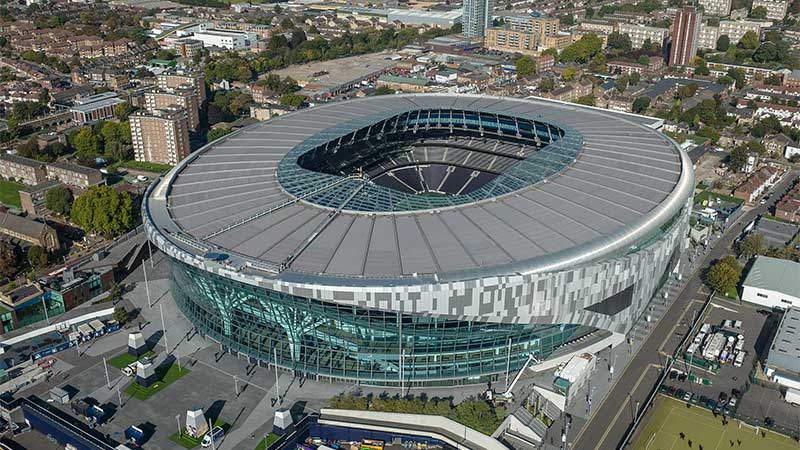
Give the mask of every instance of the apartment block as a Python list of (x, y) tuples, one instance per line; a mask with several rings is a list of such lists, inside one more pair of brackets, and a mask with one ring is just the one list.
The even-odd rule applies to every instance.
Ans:
[(74, 164), (58, 161), (54, 161), (46, 165), (48, 179), (55, 180), (64, 184), (85, 188), (103, 183), (103, 178), (102, 174), (99, 170)]
[(704, 11), (704, 15), (719, 16), (726, 16), (730, 14), (731, 6), (731, 0), (699, 0), (699, 5), (703, 7)]
[(31, 159), (9, 154), (3, 153), (0, 156), (0, 176), (5, 179), (17, 181), (26, 185), (33, 186), (45, 181), (47, 173), (44, 163)]
[(718, 26), (710, 26), (705, 23), (701, 23), (700, 30), (698, 36), (697, 45), (698, 49), (712, 49), (716, 48), (716, 44), (720, 35)]
[(131, 134), (136, 160), (146, 162), (174, 165), (190, 154), (188, 127), (188, 117), (186, 112), (183, 108), (175, 107), (169, 107), (149, 112), (139, 112), (130, 116)]
[(783, 20), (787, 13), (789, 2), (788, 0), (753, 0), (752, 8), (756, 8), (762, 5), (767, 11), (766, 19), (774, 20)]
[(633, 48), (641, 48), (646, 40), (649, 40), (653, 43), (663, 46), (663, 45), (669, 34), (669, 30), (665, 28), (652, 27), (631, 23), (619, 23), (617, 30), (618, 33), (623, 34), (628, 34)]
[(769, 22), (746, 20), (728, 20), (719, 22), (719, 35), (727, 35), (730, 39), (730, 43), (735, 44), (739, 42), (746, 32), (751, 31), (759, 35), (762, 27), (770, 26)]
[(557, 34), (560, 30), (560, 23), (558, 17), (553, 17), (530, 15), (515, 15), (503, 17), (511, 30), (526, 32), (537, 34), (542, 37), (546, 35)]
[(512, 53), (519, 53), (531, 55), (538, 54), (538, 48), (541, 41), (541, 36), (537, 33), (525, 31), (518, 31), (502, 28), (489, 28), (486, 33), (485, 41), (485, 45), (488, 49), (493, 50)]
[(195, 89), (190, 85), (186, 84), (178, 87), (161, 91), (152, 91), (145, 93), (145, 105), (147, 110), (152, 112), (159, 109), (163, 109), (172, 106), (177, 106), (186, 110), (188, 119), (188, 125), (190, 130), (196, 130), (200, 123), (199, 114), (199, 98)]
[(671, 46), (669, 58), (669, 65), (676, 65), (689, 66), (696, 55), (697, 51), (697, 42), (699, 35), (701, 18), (694, 7), (687, 7), (678, 11), (673, 21), (671, 37)]
[(194, 88), (198, 94), (199, 104), (201, 104), (206, 100), (205, 83), (203, 71), (194, 71), (191, 72), (162, 73), (157, 76), (157, 84), (160, 90), (165, 91), (183, 86), (188, 84)]

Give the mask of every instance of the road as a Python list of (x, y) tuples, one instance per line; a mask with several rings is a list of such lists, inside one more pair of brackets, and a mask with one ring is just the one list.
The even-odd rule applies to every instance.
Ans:
[(757, 206), (743, 214), (737, 222), (729, 227), (707, 254), (699, 268), (688, 280), (679, 296), (672, 304), (612, 387), (605, 398), (573, 442), (570, 448), (580, 450), (613, 450), (619, 447), (624, 436), (634, 419), (635, 410), (646, 398), (657, 382), (663, 357), (661, 352), (672, 355), (675, 350), (675, 342), (668, 342), (676, 327), (697, 296), (702, 285), (701, 276), (702, 269), (714, 261), (729, 253), (732, 243), (741, 233), (744, 227), (759, 215), (765, 213), (787, 190), (796, 175), (793, 171), (784, 177), (773, 190), (774, 193), (767, 204)]

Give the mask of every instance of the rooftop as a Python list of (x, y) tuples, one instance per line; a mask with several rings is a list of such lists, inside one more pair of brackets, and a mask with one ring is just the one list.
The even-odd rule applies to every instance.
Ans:
[(800, 298), (800, 264), (792, 261), (764, 256), (758, 256), (749, 271), (742, 285), (745, 286), (780, 292), (792, 296), (796, 298)]
[(800, 373), (800, 309), (796, 308), (789, 308), (784, 314), (782, 318), (766, 360), (767, 365), (775, 367), (782, 370), (796, 373)]
[[(216, 251), (251, 259), (265, 265), (286, 266), (283, 272), (328, 277), (402, 278), (433, 274), (463, 277), (465, 272), (505, 273), (553, 267), (607, 254), (613, 250), (627, 251), (677, 214), (692, 191), (690, 164), (674, 143), (648, 126), (654, 119), (538, 99), (528, 100), (465, 95), (393, 95), (331, 103), (282, 116), (238, 131), (193, 154), (169, 174), (148, 197), (149, 216), (163, 234), (180, 234)], [(325, 143), (387, 119), (431, 123), (435, 116), (478, 123), (478, 117), (459, 118), (467, 111), (481, 111), (485, 131), (502, 116), (508, 139), (515, 139), (514, 122), (529, 126), (528, 120), (541, 120), (535, 129), (541, 138), (565, 129), (563, 137), (539, 149), (466, 137), (456, 144), (429, 139), (412, 151), (397, 148), (433, 166), (456, 161), (496, 173), (470, 193), (413, 195), (383, 186), (377, 178), (384, 173), (376, 172), (365, 185), (355, 169), (308, 169), (319, 161), (306, 155), (326, 152)], [(446, 183), (437, 181), (448, 172), (425, 169), (425, 174), (447, 193)], [(472, 174), (452, 171), (453, 183), (467, 184)], [(404, 181), (418, 185), (413, 176)], [(396, 180), (412, 174), (396, 174)]]

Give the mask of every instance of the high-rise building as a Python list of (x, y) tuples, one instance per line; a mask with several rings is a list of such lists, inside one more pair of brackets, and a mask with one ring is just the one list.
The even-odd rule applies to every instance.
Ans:
[(131, 135), (136, 161), (174, 165), (190, 154), (187, 113), (183, 108), (173, 106), (149, 112), (134, 113), (130, 117)]
[(722, 16), (726, 16), (730, 13), (731, 9), (731, 0), (699, 0), (699, 5), (703, 7), (705, 15)]
[(493, 0), (464, 0), (463, 5), (463, 12), (462, 19), (463, 33), (466, 37), (483, 39), (486, 29), (490, 27), (492, 23)]
[(754, 0), (753, 2), (751, 11), (758, 7), (764, 7), (767, 12), (766, 18), (773, 20), (783, 20), (787, 13), (789, 2), (788, 0)]
[(197, 91), (199, 102), (201, 105), (206, 99), (204, 75), (202, 71), (195, 71), (193, 72), (165, 73), (157, 75), (157, 82), (159, 89), (164, 90), (173, 89), (187, 84), (191, 86)]
[(199, 125), (199, 99), (196, 90), (189, 84), (162, 91), (150, 91), (145, 94), (145, 101), (146, 109), (151, 112), (171, 106), (178, 106), (186, 109), (188, 120), (188, 125), (190, 130), (196, 130)]
[(701, 18), (694, 7), (687, 7), (678, 11), (673, 22), (671, 37), (672, 41), (669, 58), (669, 65), (682, 65), (686, 66), (690, 65), (697, 52), (697, 43), (700, 31)]

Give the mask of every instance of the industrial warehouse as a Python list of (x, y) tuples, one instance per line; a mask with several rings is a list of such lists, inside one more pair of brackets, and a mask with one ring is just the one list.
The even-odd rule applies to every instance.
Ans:
[(691, 162), (679, 146), (656, 130), (659, 120), (557, 102), (468, 95), (393, 95), (332, 103), (282, 116), (235, 132), (197, 151), (150, 187), (142, 208), (148, 238), (171, 258), (172, 296), (199, 332), (235, 352), (319, 379), (388, 386), (459, 385), (491, 381), (508, 372), (623, 342), (634, 321), (643, 314), (678, 262), (688, 229), (694, 180)]

